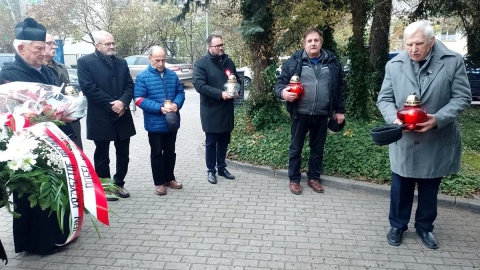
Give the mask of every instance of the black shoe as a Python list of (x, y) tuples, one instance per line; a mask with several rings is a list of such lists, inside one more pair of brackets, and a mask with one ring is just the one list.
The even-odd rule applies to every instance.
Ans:
[(391, 245), (395, 246), (399, 246), (402, 242), (403, 236), (404, 231), (400, 229), (392, 227), (387, 235), (387, 242)]
[(213, 184), (217, 184), (217, 178), (214, 172), (208, 172), (208, 178), (207, 178), (209, 183)]
[(423, 243), (427, 248), (434, 249), (438, 249), (439, 247), (438, 243), (435, 237), (432, 232), (426, 232), (418, 230), (416, 230), (417, 233), (420, 237)]
[(123, 187), (117, 187), (117, 189), (112, 193), (116, 196), (122, 198), (129, 198), (130, 196), (129, 192)]
[(112, 194), (106, 194), (106, 200), (109, 201), (118, 201), (119, 199), (118, 197)]
[(218, 175), (221, 176), (226, 177), (224, 178), (229, 179), (231, 180), (235, 179), (235, 176), (230, 173), (227, 169), (223, 169), (218, 171)]

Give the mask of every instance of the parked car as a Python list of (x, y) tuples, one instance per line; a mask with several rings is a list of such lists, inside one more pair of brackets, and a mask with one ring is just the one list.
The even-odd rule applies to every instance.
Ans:
[(238, 67), (237, 71), (243, 71), (244, 73), (244, 89), (246, 90), (253, 80), (254, 74), (253, 70), (250, 67), (246, 66), (245, 67), (239, 68)]
[(77, 73), (77, 69), (69, 68), (67, 68), (68, 76), (69, 74), (70, 84), (74, 87), (79, 91), (81, 91), (80, 85), (79, 85)]
[(3, 66), (8, 63), (13, 62), (15, 59), (15, 54), (13, 53), (0, 53), (0, 70), (2, 70)]
[(480, 101), (480, 68), (468, 68), (467, 71), (467, 76), (468, 76), (472, 94), (472, 101)]
[[(187, 83), (192, 83), (193, 69), (192, 64), (188, 64), (178, 59), (171, 57), (166, 57), (165, 67), (175, 72), (178, 76), (182, 84)], [(147, 55), (132, 55), (134, 56), (129, 56), (125, 58), (129, 67), (132, 78), (135, 81), (137, 75), (146, 69), (150, 63)]]

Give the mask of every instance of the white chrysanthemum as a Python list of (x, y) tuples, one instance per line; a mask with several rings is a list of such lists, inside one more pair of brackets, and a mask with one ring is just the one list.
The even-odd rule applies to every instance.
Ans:
[(20, 167), (20, 162), (17, 160), (11, 160), (7, 162), (7, 166), (12, 170), (15, 171), (19, 169)]
[(17, 133), (12, 136), (9, 141), (7, 145), (7, 150), (6, 150), (10, 156), (11, 159), (15, 159), (20, 158), (30, 153), (36, 148), (38, 147), (38, 141), (33, 138), (29, 138), (25, 136), (26, 135), (20, 133), (20, 134)]
[(32, 153), (29, 153), (22, 158), (20, 165), (20, 169), (21, 169), (24, 171), (31, 171), (32, 169), (32, 165), (35, 165), (36, 163), (36, 159), (38, 156)]

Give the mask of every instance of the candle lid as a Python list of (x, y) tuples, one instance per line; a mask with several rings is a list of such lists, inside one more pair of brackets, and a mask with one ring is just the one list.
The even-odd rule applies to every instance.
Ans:
[(406, 106), (420, 106), (421, 104), (420, 100), (417, 96), (415, 92), (411, 92), (409, 96), (407, 98), (404, 104)]
[(291, 83), (300, 83), (300, 78), (296, 73), (291, 77), (290, 82)]
[(234, 74), (230, 74), (228, 77), (228, 78), (227, 82), (230, 83), (237, 83), (237, 80), (235, 75)]

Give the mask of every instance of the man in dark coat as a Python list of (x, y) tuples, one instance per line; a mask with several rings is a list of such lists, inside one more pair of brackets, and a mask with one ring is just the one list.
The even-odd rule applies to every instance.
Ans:
[[(56, 55), (56, 51), (57, 45), (53, 36), (47, 33), (46, 38), (45, 47), (44, 64), (51, 69), (56, 76), (57, 83), (61, 85), (63, 84), (67, 85), (70, 84), (70, 81), (68, 73), (67, 68), (64, 64), (57, 62), (53, 59)], [(81, 149), (83, 149), (83, 146), (81, 138), (81, 131), (80, 120), (76, 119), (69, 124), (72, 129), (75, 136), (72, 138), (76, 145)]]
[[(47, 34), (45, 41), (45, 54), (43, 59), (43, 63), (54, 73), (57, 81), (58, 86), (70, 84), (70, 78), (68, 75), (67, 68), (65, 65), (54, 60), (53, 59), (57, 53), (56, 51), (57, 47), (55, 40), (51, 34)], [(80, 149), (83, 149), (82, 140), (82, 132), (79, 119), (74, 118), (75, 120), (67, 124), (66, 127), (61, 128), (64, 130), (65, 134), (69, 135), (70, 137)], [(67, 134), (69, 129), (73, 135)], [(68, 128), (66, 133), (65, 130), (66, 128)]]
[(212, 185), (217, 183), (216, 173), (218, 168), (219, 175), (229, 179), (235, 178), (226, 168), (226, 158), (227, 148), (230, 141), (231, 132), (234, 127), (234, 98), (238, 98), (238, 94), (232, 96), (223, 89), (224, 84), (226, 83), (229, 75), (233, 74), (237, 77), (237, 81), (240, 82), (234, 63), (224, 52), (223, 38), (218, 35), (212, 35), (207, 38), (208, 52), (205, 56), (196, 61), (193, 73), (193, 84), (197, 92), (200, 93), (200, 111), (202, 128), (206, 135), (206, 163), (208, 175), (208, 180)]
[[(55, 253), (58, 249), (57, 244), (64, 244), (68, 236), (69, 232), (68, 225), (64, 228), (64, 233), (61, 232), (55, 214), (49, 215), (49, 210), (42, 210), (38, 205), (32, 208), (28, 199), (29, 194), (25, 194), (20, 198), (17, 193), (13, 193), (13, 201), (15, 205), (15, 211), (22, 216), (13, 219), (13, 232), (15, 252), (19, 253), (25, 251), (32, 253), (43, 255)], [(46, 30), (44, 26), (38, 23), (33, 18), (28, 18), (15, 26), (15, 35), (14, 46), (17, 52), (15, 56), (15, 61), (3, 69), (0, 73), (0, 83), (5, 83), (19, 81), (44, 83), (42, 84), (58, 85), (55, 75), (43, 64), (43, 60), (45, 52), (45, 44)], [(68, 218), (69, 214), (66, 212), (64, 223), (69, 224)]]
[(94, 53), (79, 58), (77, 64), (79, 84), (88, 101), (87, 116), (87, 139), (94, 141), (96, 147), (94, 155), (94, 166), (99, 178), (110, 178), (109, 142), (113, 141), (116, 149), (116, 172), (112, 179), (119, 188), (115, 193), (118, 197), (125, 198), (131, 197), (129, 193), (124, 187), (126, 174), (128, 170), (130, 137), (136, 134), (135, 128), (129, 106), (133, 96), (133, 90), (134, 84), (126, 61), (116, 56), (114, 36), (105, 31), (92, 32), (96, 49)]

